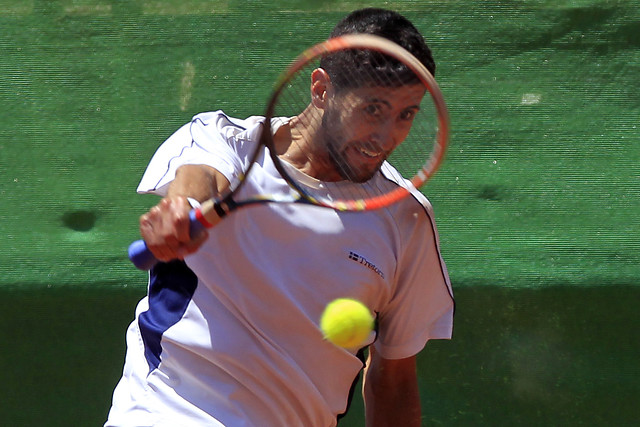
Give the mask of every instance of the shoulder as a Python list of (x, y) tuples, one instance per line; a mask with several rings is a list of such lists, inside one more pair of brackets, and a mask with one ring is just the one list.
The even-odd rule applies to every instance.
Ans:
[(258, 137), (263, 119), (259, 117), (250, 117), (246, 119), (239, 119), (231, 117), (221, 111), (214, 111), (201, 113), (194, 116), (191, 121), (183, 126), (166, 140), (158, 149), (152, 158), (138, 187), (138, 193), (155, 192), (162, 195), (171, 181), (175, 178), (176, 172), (183, 165), (207, 165), (217, 170), (230, 180), (238, 173), (246, 169), (246, 163), (250, 161), (251, 155), (259, 141)]
[(263, 116), (253, 116), (243, 119), (234, 118), (219, 110), (218, 111), (201, 113), (194, 116), (189, 126), (190, 137), (193, 144), (205, 150), (215, 152), (232, 158), (236, 157), (240, 159), (250, 158), (259, 143), (264, 120)]
[(236, 128), (241, 130), (245, 130), (256, 125), (257, 124), (262, 122), (264, 118), (260, 116), (251, 116), (245, 119), (241, 119), (229, 116), (221, 110), (216, 110), (218, 111), (204, 112), (195, 115), (192, 119), (192, 123), (199, 123), (205, 126), (213, 126), (219, 129), (230, 128)]
[(220, 110), (215, 111), (199, 113), (192, 118), (190, 125), (192, 133), (199, 130), (209, 133), (218, 133), (226, 137), (231, 137), (243, 132), (250, 131), (258, 126), (263, 122), (264, 118), (260, 116), (253, 116), (243, 119), (235, 118), (226, 114)]
[(412, 259), (433, 252), (438, 245), (439, 239), (434, 212), (432, 205), (426, 196), (412, 185), (410, 181), (395, 175), (393, 179), (383, 173), (377, 176), (376, 186), (387, 186), (387, 190), (399, 186), (405, 188), (409, 194), (405, 197), (382, 210), (380, 214), (386, 218), (396, 240), (399, 260), (408, 257)]
[(403, 243), (401, 247), (406, 250), (402, 252), (407, 254), (407, 249), (411, 248), (410, 252), (421, 252), (427, 250), (437, 243), (438, 235), (432, 206), (428, 199), (421, 193), (417, 189), (402, 200), (396, 203), (391, 209), (392, 214), (399, 234)]
[[(433, 217), (433, 209), (431, 203), (425, 195), (412, 185), (410, 180), (405, 178), (389, 163), (385, 162), (382, 167), (380, 173), (375, 177), (379, 181), (375, 184), (379, 187), (385, 186), (388, 189), (384, 191), (390, 191), (389, 188), (396, 187), (401, 187), (406, 189), (409, 194), (403, 199), (392, 205), (389, 210), (398, 222), (402, 223), (406, 222), (407, 217), (420, 220), (417, 223), (429, 223)], [(410, 221), (410, 223), (416, 223), (416, 221)]]

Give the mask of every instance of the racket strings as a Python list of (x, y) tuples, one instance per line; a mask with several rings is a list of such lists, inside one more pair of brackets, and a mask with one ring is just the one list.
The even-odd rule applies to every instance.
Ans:
[[(319, 200), (321, 204), (332, 204), (341, 200), (367, 200), (382, 196), (398, 187), (371, 181), (386, 159), (393, 166), (385, 165), (383, 176), (387, 180), (406, 187), (407, 183), (405, 177), (410, 178), (421, 170), (432, 148), (437, 131), (435, 124), (437, 114), (426, 88), (417, 75), (402, 63), (381, 53), (359, 49), (355, 57), (361, 60), (356, 66), (343, 68), (343, 72), (329, 77), (323, 91), (313, 87), (318, 80), (311, 77), (320, 67), (320, 60), (310, 61), (289, 78), (279, 95), (274, 110), (274, 117), (284, 117), (291, 131), (290, 147), (279, 157), (319, 181), (326, 181), (324, 186), (310, 186), (295, 180), (305, 194)], [(349, 51), (331, 55), (349, 54)], [(321, 60), (326, 63), (326, 56)]]

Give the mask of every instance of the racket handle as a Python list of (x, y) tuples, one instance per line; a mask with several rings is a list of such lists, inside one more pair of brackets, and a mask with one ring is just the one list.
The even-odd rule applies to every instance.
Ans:
[[(128, 249), (128, 257), (135, 267), (141, 270), (148, 271), (159, 262), (150, 250), (144, 240), (137, 240), (130, 245)], [(189, 213), (190, 223), (190, 235), (193, 239), (208, 228), (201, 221), (202, 216), (198, 209), (194, 209)]]
[(137, 240), (130, 244), (128, 251), (128, 255), (129, 259), (138, 269), (146, 271), (150, 270), (158, 261), (152, 253), (148, 248), (144, 240)]

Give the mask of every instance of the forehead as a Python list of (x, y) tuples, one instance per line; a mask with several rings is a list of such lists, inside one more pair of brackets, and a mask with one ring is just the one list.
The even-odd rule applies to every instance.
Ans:
[(419, 106), (426, 92), (426, 88), (421, 84), (414, 84), (412, 85), (405, 85), (397, 87), (375, 86), (369, 86), (349, 89), (344, 91), (343, 96), (350, 99), (353, 102), (381, 102), (397, 108), (405, 108)]

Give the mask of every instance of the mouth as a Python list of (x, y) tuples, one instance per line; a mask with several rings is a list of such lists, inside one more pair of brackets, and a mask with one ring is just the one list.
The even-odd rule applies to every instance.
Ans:
[(353, 141), (350, 143), (343, 144), (339, 150), (335, 150), (336, 146), (329, 145), (329, 157), (339, 175), (344, 179), (354, 182), (364, 182), (370, 179), (379, 168), (389, 154), (381, 147), (377, 147), (369, 141)]
[(360, 146), (359, 151), (363, 156), (370, 158), (376, 158), (380, 156), (381, 155), (379, 152), (375, 151), (362, 147), (361, 148)]
[(379, 159), (384, 157), (385, 153), (380, 150), (375, 149), (374, 147), (368, 144), (366, 145), (361, 145), (357, 147), (356, 146), (356, 151), (360, 153), (363, 157), (370, 159)]

